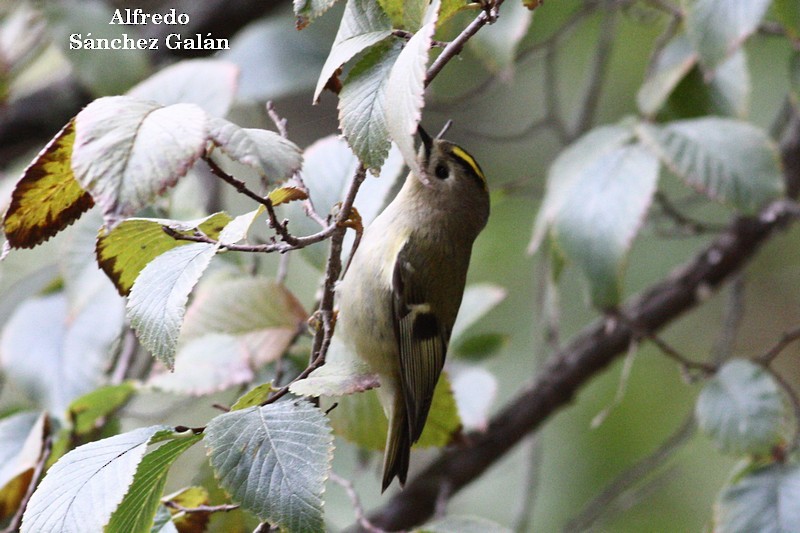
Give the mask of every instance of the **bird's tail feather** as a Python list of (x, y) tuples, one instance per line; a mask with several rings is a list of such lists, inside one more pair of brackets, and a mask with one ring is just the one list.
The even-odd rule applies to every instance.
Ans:
[(405, 484), (409, 467), (411, 443), (408, 421), (408, 417), (403, 401), (401, 397), (395, 404), (390, 418), (384, 459), (382, 489), (382, 493), (390, 484), (396, 475), (402, 488)]

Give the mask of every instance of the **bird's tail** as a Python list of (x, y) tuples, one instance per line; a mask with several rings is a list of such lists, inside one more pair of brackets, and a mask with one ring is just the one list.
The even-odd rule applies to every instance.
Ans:
[(402, 396), (397, 395), (389, 419), (389, 429), (385, 451), (383, 471), (382, 492), (390, 485), (396, 475), (402, 488), (405, 484), (409, 467), (411, 443), (407, 412)]

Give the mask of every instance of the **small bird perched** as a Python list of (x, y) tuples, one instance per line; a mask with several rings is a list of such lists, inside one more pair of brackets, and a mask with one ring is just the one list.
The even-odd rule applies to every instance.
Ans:
[(490, 203), (486, 179), (479, 165), (465, 150), (449, 141), (431, 137), (420, 128), (419, 166), (426, 175), (423, 179), (410, 172), (399, 194), (366, 229), (345, 276), (338, 286), (339, 302), (338, 326), (343, 339), (380, 379), (379, 397), (389, 422), (383, 469), (382, 491), (386, 489), (396, 475), (402, 487), (407, 476), (411, 446), (420, 438), (431, 406), (434, 390), (442, 370), (453, 326), (463, 295), (473, 242), (487, 223)]

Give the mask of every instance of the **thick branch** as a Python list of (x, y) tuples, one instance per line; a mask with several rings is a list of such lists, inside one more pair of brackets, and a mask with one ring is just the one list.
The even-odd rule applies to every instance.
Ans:
[[(601, 319), (587, 327), (574, 340), (548, 360), (535, 383), (523, 392), (494, 417), (485, 432), (474, 432), (465, 437), (470, 446), (447, 450), (384, 506), (370, 516), (369, 521), (380, 528), (390, 530), (405, 529), (421, 523), (431, 516), (441, 487), (447, 487), (452, 494), (469, 484), (512, 448), (526, 435), (532, 432), (557, 411), (571, 402), (578, 390), (625, 351), (634, 338), (634, 332), (621, 320), (609, 326), (607, 320)], [(741, 270), (775, 231), (798, 217), (799, 211), (797, 204), (781, 201), (767, 207), (758, 218), (738, 218), (704, 250), (666, 279), (628, 302), (622, 309), (624, 316), (644, 330), (655, 333), (702, 302), (703, 296)]]

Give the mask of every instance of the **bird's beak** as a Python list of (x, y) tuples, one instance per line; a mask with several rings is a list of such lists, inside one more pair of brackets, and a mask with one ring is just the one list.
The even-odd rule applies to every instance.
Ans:
[(433, 143), (433, 140), (427, 132), (420, 126), (418, 126), (417, 132), (422, 142), (424, 148), (425, 154), (425, 161), (427, 162), (431, 155)]

